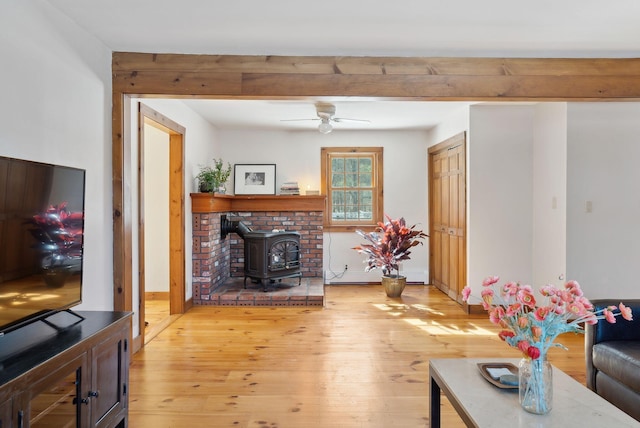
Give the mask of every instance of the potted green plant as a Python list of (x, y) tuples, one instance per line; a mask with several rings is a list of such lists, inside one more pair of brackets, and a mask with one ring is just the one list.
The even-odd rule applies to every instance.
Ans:
[(352, 248), (367, 256), (367, 272), (377, 268), (382, 269), (382, 283), (388, 297), (399, 297), (406, 286), (406, 277), (399, 275), (399, 262), (409, 260), (412, 247), (423, 244), (422, 239), (429, 236), (420, 230), (415, 230), (416, 224), (408, 228), (403, 217), (394, 220), (386, 214), (387, 223), (380, 222), (373, 232), (367, 232), (357, 229), (356, 233), (365, 239), (368, 243), (362, 244)]
[(213, 166), (200, 166), (200, 171), (196, 177), (198, 184), (198, 188), (200, 192), (214, 192), (225, 193), (224, 186), (231, 173), (231, 164), (227, 162), (227, 166), (225, 169), (223, 160), (214, 158), (213, 161)]

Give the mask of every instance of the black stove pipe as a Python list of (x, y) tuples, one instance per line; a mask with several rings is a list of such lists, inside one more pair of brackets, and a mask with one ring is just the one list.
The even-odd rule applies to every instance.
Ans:
[(224, 240), (228, 234), (233, 233), (237, 234), (244, 239), (244, 235), (252, 231), (252, 229), (241, 221), (237, 220), (232, 221), (227, 219), (226, 215), (221, 215), (221, 239)]

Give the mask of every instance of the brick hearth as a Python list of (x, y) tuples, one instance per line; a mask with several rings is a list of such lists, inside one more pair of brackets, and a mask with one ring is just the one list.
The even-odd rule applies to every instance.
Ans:
[(261, 284), (254, 283), (248, 278), (245, 290), (243, 278), (230, 278), (209, 295), (209, 300), (203, 301), (201, 305), (222, 306), (324, 306), (324, 285), (321, 278), (302, 278), (300, 285), (297, 278), (288, 278), (268, 284), (266, 288)]
[[(192, 198), (196, 195), (199, 201), (194, 200), (193, 219), (193, 305), (290, 306), (322, 306), (324, 299), (322, 276), (322, 231), (323, 211), (314, 209), (294, 211), (296, 202), (301, 201), (305, 204), (309, 204), (309, 199), (304, 197), (292, 198), (270, 197), (272, 204), (263, 211), (224, 211), (231, 206), (225, 205), (221, 208), (217, 205), (220, 201), (213, 202), (215, 196), (207, 196), (212, 200), (202, 205), (203, 194), (193, 194)], [(298, 232), (301, 236), (300, 245), (302, 284), (297, 287), (298, 279), (285, 279), (276, 287), (268, 285), (266, 293), (261, 284), (256, 284), (247, 278), (247, 290), (243, 289), (244, 269), (244, 242), (239, 236), (233, 233), (227, 236), (225, 240), (221, 240), (220, 227), (222, 215), (226, 215), (229, 220), (239, 220), (254, 230), (266, 230), (281, 229)], [(246, 198), (238, 198), (245, 208), (251, 201)], [(283, 210), (275, 211), (273, 205), (279, 203)], [(228, 201), (231, 197), (227, 196), (222, 202)]]

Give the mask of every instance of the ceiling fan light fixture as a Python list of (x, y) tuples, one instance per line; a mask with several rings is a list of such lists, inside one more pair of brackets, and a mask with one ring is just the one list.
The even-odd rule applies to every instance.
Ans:
[(318, 128), (319, 132), (323, 134), (327, 134), (331, 132), (333, 129), (332, 125), (330, 124), (328, 120), (323, 119), (321, 123)]

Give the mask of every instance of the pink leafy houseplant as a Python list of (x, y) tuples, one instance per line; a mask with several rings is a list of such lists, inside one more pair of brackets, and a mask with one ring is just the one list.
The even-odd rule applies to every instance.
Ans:
[(429, 236), (420, 230), (415, 229), (416, 225), (407, 228), (404, 218), (393, 219), (386, 214), (387, 223), (378, 222), (375, 231), (367, 233), (359, 229), (355, 231), (369, 243), (362, 244), (352, 248), (367, 256), (367, 266), (364, 271), (368, 272), (377, 268), (381, 268), (384, 276), (394, 276), (392, 272), (396, 271), (396, 277), (399, 277), (399, 262), (410, 259), (411, 247), (424, 244), (421, 240)]
[[(618, 315), (627, 320), (632, 320), (632, 310), (621, 303), (617, 306), (612, 306), (593, 312), (594, 307), (584, 295), (577, 281), (568, 281), (562, 289), (548, 284), (539, 290), (544, 301), (542, 305), (538, 304), (531, 286), (508, 282), (500, 287), (496, 287), (500, 277), (492, 276), (484, 279), (481, 294), (483, 308), (489, 312), (490, 321), (502, 327), (499, 337), (511, 346), (520, 350), (524, 357), (535, 359), (545, 356), (551, 347), (567, 348), (554, 342), (560, 334), (568, 332), (584, 333), (582, 323), (596, 324), (600, 318), (614, 324)], [(468, 286), (463, 289), (463, 300), (468, 302), (471, 296), (471, 290)]]

